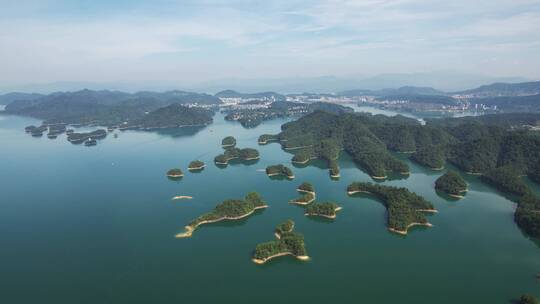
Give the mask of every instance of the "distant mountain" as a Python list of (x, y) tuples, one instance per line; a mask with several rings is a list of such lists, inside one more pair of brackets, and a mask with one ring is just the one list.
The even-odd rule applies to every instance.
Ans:
[(382, 96), (405, 95), (445, 95), (445, 93), (436, 89), (429, 87), (423, 87), (406, 86), (395, 89), (393, 88), (388, 88), (377, 90), (372, 90), (360, 89), (343, 91), (337, 93), (337, 95), (344, 96), (350, 96), (348, 97), (357, 96), (367, 95), (376, 96)]
[(221, 103), (219, 98), (206, 94), (202, 94), (180, 91), (156, 92), (140, 92), (133, 94), (117, 91), (106, 91), (81, 90), (74, 92), (60, 92), (33, 99), (15, 101), (7, 105), (5, 109), (6, 113), (35, 117), (49, 122), (80, 123), (84, 124), (97, 123), (112, 125), (141, 118), (144, 113), (175, 103), (212, 105)]
[(470, 95), (474, 95), (476, 97), (486, 97), (509, 96), (518, 96), (535, 95), (540, 94), (540, 80), (535, 82), (509, 83), (495, 83), (488, 85), (484, 85), (474, 89), (455, 92), (454, 94)]
[(12, 92), (14, 93), (9, 93), (1, 95), (0, 96), (0, 105), (6, 105), (14, 101), (21, 100), (32, 100), (40, 98), (44, 96), (45, 95), (33, 93), (28, 93)]
[(219, 92), (215, 94), (216, 97), (221, 98), (241, 98), (258, 99), (278, 101), (282, 101), (286, 99), (287, 98), (283, 95), (275, 92), (268, 92), (246, 93), (242, 93), (232, 90), (225, 90)]

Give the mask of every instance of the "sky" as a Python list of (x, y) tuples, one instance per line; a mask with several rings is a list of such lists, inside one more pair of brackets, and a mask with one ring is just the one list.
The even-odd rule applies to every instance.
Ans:
[(387, 73), (426, 73), (443, 70), (503, 77), (523, 77), (529, 79), (540, 79), (540, 1), (528, 0), (388, 0), (328, 1), (306, 0), (270, 1), (190, 1), (90, 0), (86, 1), (38, 0), (0, 0), (0, 84), (9, 85), (63, 81), (121, 81), (144, 82), (174, 81), (185, 84), (232, 78), (246, 79), (332, 76), (345, 77), (370, 76)]

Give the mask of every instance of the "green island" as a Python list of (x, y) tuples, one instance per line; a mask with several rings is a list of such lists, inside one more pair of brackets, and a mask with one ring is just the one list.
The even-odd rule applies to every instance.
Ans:
[(188, 170), (193, 171), (198, 171), (204, 169), (205, 165), (204, 161), (196, 160), (191, 162), (190, 162), (188, 166)]
[(265, 145), (271, 142), (279, 141), (279, 139), (277, 136), (269, 134), (262, 134), (264, 135), (260, 135), (258, 139), (258, 144), (261, 145)]
[(463, 198), (463, 193), (467, 191), (467, 184), (463, 178), (455, 171), (449, 171), (443, 175), (436, 180), (435, 185), (435, 189), (445, 193), (450, 196), (457, 198)]
[(104, 138), (108, 135), (107, 134), (106, 130), (102, 129), (99, 129), (91, 132), (77, 133), (75, 132), (68, 134), (67, 138), (69, 142), (73, 143), (74, 144), (79, 144), (84, 142), (90, 139), (100, 139)]
[(306, 206), (305, 211), (305, 215), (308, 216), (319, 216), (331, 219), (335, 219), (337, 215), (337, 211), (340, 211), (342, 208), (337, 205), (336, 203), (332, 202), (316, 202)]
[(289, 203), (301, 205), (307, 205), (315, 201), (316, 195), (313, 185), (307, 182), (305, 182), (298, 186), (297, 191), (301, 193), (301, 195), (299, 198), (289, 201)]
[(225, 148), (225, 153), (219, 155), (214, 158), (214, 162), (218, 165), (228, 165), (229, 161), (236, 159), (239, 159), (243, 161), (250, 161), (259, 159), (260, 157), (258, 150), (251, 148), (247, 148), (241, 149), (234, 147)]
[(298, 186), (297, 191), (300, 192), (310, 193), (315, 194), (315, 190), (313, 185), (312, 184), (308, 182), (305, 182)]
[(268, 166), (265, 171), (268, 176), (283, 176), (289, 179), (294, 179), (294, 174), (290, 168), (281, 164), (276, 165)]
[(170, 178), (175, 179), (183, 177), (184, 175), (181, 169), (177, 168), (174, 168), (167, 171), (167, 176)]
[(382, 201), (387, 210), (387, 224), (390, 231), (400, 234), (406, 235), (409, 228), (418, 225), (430, 227), (432, 226), (427, 220), (424, 213), (430, 213), (437, 212), (433, 205), (422, 197), (412, 192), (405, 188), (400, 188), (388, 186), (384, 186), (371, 183), (353, 182), (347, 188), (348, 195), (352, 195), (356, 193), (365, 193), (373, 195)]
[(189, 223), (185, 228), (185, 232), (177, 234), (176, 237), (179, 238), (191, 237), (193, 233), (200, 225), (204, 224), (213, 223), (225, 220), (238, 220), (247, 217), (252, 214), (255, 210), (267, 208), (268, 207), (257, 192), (249, 192), (243, 200), (233, 199), (226, 200), (219, 204), (211, 211), (201, 215)]
[(300, 260), (305, 261), (309, 260), (309, 257), (305, 248), (305, 244), (303, 235), (292, 231), (294, 228), (294, 223), (291, 219), (277, 226), (275, 232), (276, 240), (258, 244), (255, 248), (252, 260), (254, 263), (263, 264), (272, 259), (282, 256), (291, 255)]
[(300, 205), (307, 205), (313, 202), (314, 202), (316, 197), (314, 193), (308, 192), (306, 193), (304, 193), (299, 197), (293, 200), (289, 201), (289, 203)]
[(221, 144), (223, 148), (234, 147), (236, 146), (236, 139), (232, 136), (228, 136), (224, 138), (223, 139)]
[(293, 231), (294, 227), (295, 224), (293, 220), (289, 219), (288, 220), (276, 226), (275, 233), (276, 238), (280, 240), (281, 236), (287, 233), (291, 233)]
[(540, 304), (540, 300), (531, 294), (525, 294), (520, 297), (518, 302), (516, 303), (519, 304)]

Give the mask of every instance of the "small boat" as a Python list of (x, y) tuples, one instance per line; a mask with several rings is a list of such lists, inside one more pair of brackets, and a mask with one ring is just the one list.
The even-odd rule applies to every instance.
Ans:
[(84, 142), (85, 146), (93, 146), (97, 145), (97, 141), (94, 139), (91, 138), (89, 139)]

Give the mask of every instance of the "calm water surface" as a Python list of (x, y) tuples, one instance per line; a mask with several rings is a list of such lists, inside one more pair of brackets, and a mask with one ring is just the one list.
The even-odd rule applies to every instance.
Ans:
[[(540, 272), (540, 249), (538, 243), (524, 236), (513, 222), (514, 204), (500, 193), (478, 181), (476, 176), (466, 176), (470, 190), (464, 199), (457, 201), (438, 196), (433, 189), (434, 180), (442, 174), (410, 163), (412, 174), (407, 178), (387, 181), (382, 184), (407, 187), (433, 202), (440, 213), (430, 217), (434, 228), (414, 228), (406, 238), (390, 233), (385, 229), (385, 210), (379, 202), (364, 196), (348, 197), (344, 189), (351, 181), (371, 181), (345, 154), (340, 161), (342, 178), (332, 182), (322, 163), (295, 169), (295, 181), (272, 181), (260, 170), (271, 164), (289, 163), (291, 157), (276, 144), (257, 146), (257, 137), (263, 133), (278, 133), (283, 121), (273, 121), (248, 130), (235, 123), (227, 122), (218, 114), (213, 125), (205, 128), (155, 132), (121, 131), (118, 138), (109, 136), (94, 147), (69, 144), (63, 135), (54, 140), (32, 137), (24, 133), (23, 127), (38, 121), (22, 117), (0, 116), (0, 243), (0, 299), (3, 303), (254, 303), (505, 303), (525, 292), (540, 294), (540, 285), (534, 276)], [(250, 191), (259, 191), (270, 206), (243, 221), (202, 226), (191, 239), (174, 239), (189, 221), (227, 198), (240, 198)], [(249, 260), (256, 243), (272, 240), (274, 226), (288, 218), (295, 220), (297, 231), (303, 233), (311, 260), (304, 263), (288, 257), (257, 266)], [(301, 207), (286, 203), (298, 195), (295, 189), (303, 180), (315, 184), (318, 199), (337, 201), (343, 208), (335, 221), (306, 218)], [(250, 166), (238, 164), (221, 169), (212, 164), (213, 157), (221, 152), (220, 141), (226, 135), (235, 135), (239, 147), (259, 148), (262, 160)], [(203, 173), (187, 173), (187, 164), (196, 158), (208, 163)], [(169, 181), (164, 173), (172, 167), (181, 167), (186, 173), (182, 181)], [(171, 201), (174, 195), (191, 195), (193, 200)]]

